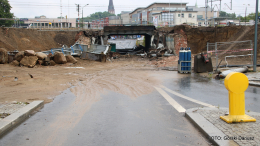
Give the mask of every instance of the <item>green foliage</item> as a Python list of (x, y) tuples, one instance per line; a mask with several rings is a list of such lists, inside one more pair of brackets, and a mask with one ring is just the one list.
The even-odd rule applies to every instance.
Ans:
[[(92, 22), (90, 21), (94, 20), (102, 18), (105, 18), (111, 16), (117, 16), (114, 14), (112, 14), (106, 11), (104, 12), (96, 12), (90, 15), (90, 17), (84, 17), (83, 20), (85, 22)], [(79, 21), (82, 22), (82, 19)]]
[[(8, 0), (0, 0), (0, 18), (12, 18), (14, 17), (13, 13), (10, 12), (11, 8), (12, 8), (9, 3)], [(0, 26), (4, 26), (3, 25), (7, 27), (11, 26), (13, 23), (13, 21), (11, 20), (0, 20)]]
[(223, 11), (220, 11), (219, 16), (220, 17), (230, 17), (230, 19), (236, 19), (236, 14), (234, 13), (227, 13)]
[[(240, 16), (241, 23), (242, 22), (246, 22), (244, 21), (249, 22), (249, 20), (255, 20), (255, 13), (251, 13), (245, 17)], [(260, 13), (258, 13), (258, 17), (259, 15)], [(238, 18), (239, 20), (239, 17)]]
[[(249, 20), (255, 20), (255, 13), (251, 13), (247, 15), (245, 16), (247, 17), (240, 15), (242, 16), (236, 16), (236, 14), (234, 13), (227, 13), (223, 11), (222, 10), (219, 14), (219, 17), (228, 17), (230, 19), (234, 19), (232, 20), (236, 19), (240, 19), (241, 22), (246, 22), (244, 21), (249, 22)], [(259, 12), (258, 16), (260, 14)]]

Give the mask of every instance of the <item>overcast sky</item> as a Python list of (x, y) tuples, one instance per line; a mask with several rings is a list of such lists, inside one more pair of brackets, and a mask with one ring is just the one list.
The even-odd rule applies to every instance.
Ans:
[[(78, 18), (78, 13), (76, 10), (76, 4), (80, 4), (80, 6), (84, 6), (87, 4), (90, 4), (84, 8), (83, 15), (87, 16), (93, 13), (107, 11), (109, 2), (109, 0), (61, 0), (46, 0), (42, 1), (32, 0), (9, 0), (10, 4), (12, 7), (11, 11), (16, 17), (21, 18), (33, 18), (36, 16), (44, 15), (48, 18), (55, 18), (61, 16), (61, 2), (62, 4), (62, 16), (68, 16), (68, 18)], [(145, 7), (152, 3), (157, 2), (168, 2), (166, 3), (173, 2), (171, 3), (178, 2), (183, 2), (188, 3), (187, 6), (195, 6), (196, 0), (154, 0), (156, 1), (148, 0), (113, 0), (116, 14), (118, 14), (122, 11), (132, 11), (138, 7)], [(222, 0), (222, 11), (227, 11), (225, 12), (231, 13), (235, 12), (238, 16), (240, 13), (243, 17), (245, 14), (246, 4), (247, 6), (247, 13), (255, 12), (256, 0), (233, 0), (233, 5), (232, 10), (229, 9), (231, 0)], [(205, 7), (205, 0), (197, 0), (198, 7)], [(219, 9), (220, 1), (212, 3), (215, 5), (215, 10)], [(80, 18), (82, 15), (82, 7), (80, 9)], [(211, 3), (208, 4), (211, 6)]]

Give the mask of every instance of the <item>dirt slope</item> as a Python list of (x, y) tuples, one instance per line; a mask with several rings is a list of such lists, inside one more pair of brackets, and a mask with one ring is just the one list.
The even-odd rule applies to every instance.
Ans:
[[(187, 36), (188, 46), (192, 48), (192, 53), (196, 54), (202, 51), (206, 51), (206, 48), (207, 42), (213, 43), (216, 42), (239, 41), (246, 40), (252, 40), (254, 43), (254, 26), (236, 26), (216, 27), (210, 27), (204, 28), (206, 27), (193, 28), (187, 25), (183, 25), (181, 26), (170, 27), (161, 28), (157, 29), (160, 31), (164, 31), (166, 33), (178, 33), (181, 29), (185, 32)], [(258, 36), (258, 53), (260, 56), (260, 36)], [(260, 25), (258, 25), (258, 34), (260, 34)]]
[(65, 32), (65, 31), (61, 32), (55, 31), (40, 31), (29, 29), (6, 28), (5, 28), (0, 28), (0, 46), (1, 48), (5, 48), (9, 51), (16, 50), (22, 51), (23, 50), (34, 50), (37, 52), (42, 51), (49, 50), (56, 47), (61, 47), (61, 45), (65, 44), (69, 46), (73, 45), (75, 42), (75, 36), (76, 36), (78, 32), (74, 31), (69, 31)]

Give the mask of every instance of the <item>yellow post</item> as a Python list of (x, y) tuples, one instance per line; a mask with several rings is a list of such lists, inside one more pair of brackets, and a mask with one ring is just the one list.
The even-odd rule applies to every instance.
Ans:
[(220, 116), (220, 118), (228, 123), (245, 122), (254, 122), (257, 120), (247, 115), (245, 115), (245, 93), (244, 93), (248, 87), (249, 83), (247, 76), (241, 73), (236, 72), (228, 74), (228, 75), (225, 79), (224, 83), (226, 88), (229, 92), (229, 115), (227, 116)]

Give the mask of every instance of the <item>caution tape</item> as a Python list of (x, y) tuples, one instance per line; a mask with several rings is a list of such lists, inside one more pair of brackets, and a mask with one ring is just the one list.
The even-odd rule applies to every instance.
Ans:
[(235, 50), (220, 50), (214, 51), (216, 50), (212, 51), (208, 51), (208, 53), (219, 52), (225, 51), (228, 52), (236, 52), (249, 51), (254, 50), (252, 49), (239, 49)]

